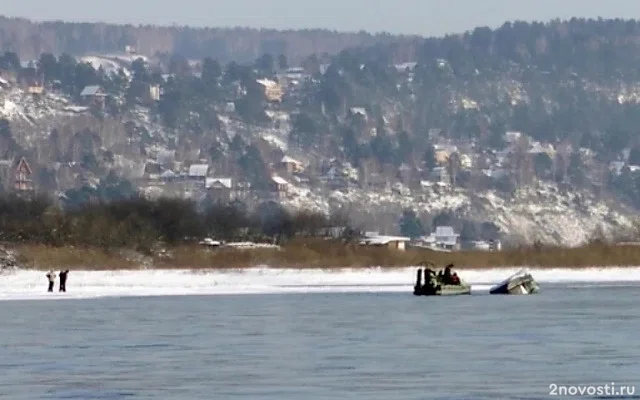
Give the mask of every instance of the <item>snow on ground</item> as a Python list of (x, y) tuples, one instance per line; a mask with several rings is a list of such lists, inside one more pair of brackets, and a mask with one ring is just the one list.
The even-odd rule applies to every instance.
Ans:
[(87, 59), (94, 58), (100, 61), (105, 60), (116, 62), (129, 64), (129, 65), (138, 59), (142, 59), (143, 62), (148, 63), (150, 59), (146, 56), (141, 54), (122, 52), (112, 52), (110, 53), (88, 53), (80, 58), (83, 59)]
[(51, 92), (46, 92), (41, 96), (34, 96), (19, 88), (13, 88), (0, 92), (0, 117), (14, 121), (21, 120), (34, 123), (39, 120), (47, 119), (54, 116), (69, 115), (77, 113), (76, 109), (67, 109), (72, 105), (66, 97), (57, 93)]
[(590, 194), (561, 194), (553, 184), (540, 182), (531, 190), (521, 193), (514, 198), (505, 198), (492, 191), (481, 193), (472, 193), (462, 190), (438, 192), (430, 191), (420, 195), (403, 195), (392, 192), (385, 193), (357, 190), (334, 191), (329, 195), (299, 188), (292, 190), (293, 196), (285, 201), (285, 205), (295, 209), (308, 208), (325, 212), (329, 211), (331, 203), (344, 204), (356, 204), (362, 209), (370, 210), (381, 209), (393, 211), (398, 214), (405, 208), (412, 208), (418, 212), (433, 215), (446, 210), (453, 210), (469, 218), (495, 223), (507, 235), (523, 239), (530, 243), (536, 240), (543, 242), (568, 246), (578, 246), (592, 239), (595, 231), (602, 229), (604, 234), (610, 234), (633, 227), (633, 217), (617, 212), (602, 201), (596, 201)]
[(34, 96), (17, 87), (0, 91), (0, 118), (10, 120), (14, 137), (18, 144), (26, 148), (30, 148), (41, 139), (48, 137), (53, 127), (62, 120), (69, 117), (75, 117), (87, 112), (89, 108), (76, 106), (65, 96), (56, 92), (46, 91), (41, 95)]
[(261, 134), (261, 136), (264, 140), (268, 142), (272, 145), (279, 148), (283, 151), (287, 151), (288, 147), (286, 140), (279, 137), (273, 134), (265, 133)]
[[(429, 190), (419, 193), (408, 194), (408, 190), (369, 191), (358, 189), (329, 191), (318, 188), (310, 188), (292, 179), (292, 197), (283, 201), (285, 205), (294, 208), (307, 208), (327, 213), (334, 205), (350, 205), (371, 213), (400, 214), (403, 208), (411, 208), (422, 214), (434, 215), (442, 211), (451, 210), (469, 218), (493, 222), (508, 235), (531, 242), (538, 240), (544, 242), (572, 246), (577, 246), (592, 238), (595, 231), (601, 230), (606, 234), (631, 228), (634, 216), (616, 211), (606, 203), (598, 200), (588, 193), (560, 193), (555, 185), (539, 182), (532, 189), (509, 198), (491, 191), (482, 193), (460, 190)], [(19, 144), (27, 147), (49, 134), (51, 126), (60, 117), (78, 115), (87, 109), (75, 105), (62, 95), (46, 91), (41, 97), (34, 97), (18, 87), (0, 91), (0, 118), (6, 118), (15, 124), (14, 134)], [(236, 134), (241, 134), (245, 139), (260, 137), (285, 151), (289, 155), (304, 162), (304, 157), (289, 153), (287, 146), (290, 118), (288, 114), (269, 111), (269, 115), (275, 123), (269, 128), (253, 128), (236, 119), (221, 114), (222, 129), (232, 138)], [(152, 137), (157, 148), (166, 148), (174, 139), (150, 114), (148, 108), (138, 107), (130, 112), (131, 119)], [(131, 60), (121, 57), (117, 60), (110, 55), (93, 55), (82, 58), (92, 64), (105, 62), (111, 67)], [(116, 157), (119, 167), (137, 176), (141, 167), (140, 161), (125, 160), (121, 157)]]
[[(312, 269), (306, 270), (259, 268), (241, 270), (221, 270), (201, 271), (179, 270), (97, 271), (71, 271), (67, 284), (68, 293), (46, 293), (47, 280), (43, 271), (17, 270), (0, 276), (0, 300), (43, 299), (63, 299), (109, 297), (176, 295), (239, 295), (243, 294), (349, 292), (411, 292), (415, 276), (415, 267), (396, 269), (383, 269), (379, 268), (327, 270)], [(640, 282), (640, 267), (629, 268), (553, 269), (529, 269), (544, 290), (544, 283), (563, 283), (567, 284)], [(489, 288), (516, 272), (520, 268), (501, 268), (486, 270), (457, 270), (462, 278), (472, 285), (474, 293), (487, 293)]]
[(96, 71), (102, 68), (107, 75), (118, 74), (121, 68), (125, 75), (130, 76), (131, 74), (128, 69), (123, 67), (122, 63), (120, 63), (112, 59), (104, 57), (96, 56), (84, 56), (79, 58), (80, 62), (90, 64)]
[(617, 231), (623, 231), (630, 228), (633, 224), (633, 219), (614, 210), (602, 201), (598, 201), (588, 194), (584, 193), (576, 193), (562, 194), (557, 191), (555, 185), (541, 182), (532, 190), (518, 196), (512, 201), (501, 198), (494, 193), (483, 196), (489, 203), (483, 210), (477, 210), (478, 215), (482, 215), (495, 223), (506, 232), (519, 236), (529, 242), (537, 240), (569, 246), (578, 246), (590, 240), (598, 229), (602, 229), (603, 233), (611, 235)]

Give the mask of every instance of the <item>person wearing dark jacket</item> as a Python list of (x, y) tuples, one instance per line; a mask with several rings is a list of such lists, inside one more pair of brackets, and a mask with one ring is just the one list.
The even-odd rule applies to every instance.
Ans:
[(59, 276), (60, 280), (59, 287), (59, 291), (62, 292), (66, 292), (66, 286), (67, 276), (69, 272), (69, 270), (63, 270), (65, 271), (60, 271)]
[(452, 279), (451, 270), (452, 264), (450, 264), (445, 267), (445, 268), (443, 276), (443, 283), (449, 285), (447, 284), (452, 284)]

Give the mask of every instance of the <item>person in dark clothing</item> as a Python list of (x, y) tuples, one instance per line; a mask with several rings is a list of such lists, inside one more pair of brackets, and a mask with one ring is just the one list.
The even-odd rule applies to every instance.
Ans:
[(452, 279), (451, 270), (452, 264), (450, 264), (446, 266), (444, 271), (443, 282), (446, 284), (452, 284)]
[(60, 292), (66, 292), (66, 286), (67, 276), (69, 272), (69, 270), (64, 270), (66, 271), (60, 271), (59, 276), (60, 280), (59, 289)]
[(49, 284), (48, 287), (48, 292), (53, 292), (56, 276), (55, 272), (52, 270), (46, 274), (46, 276), (48, 279)]

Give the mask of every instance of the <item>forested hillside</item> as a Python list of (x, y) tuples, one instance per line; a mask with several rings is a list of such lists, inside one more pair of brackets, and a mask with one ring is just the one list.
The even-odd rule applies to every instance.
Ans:
[[(395, 46), (380, 45), (342, 52), (331, 66), (345, 72), (340, 75), (325, 74), (325, 92), (331, 98), (375, 108), (383, 103), (382, 99), (398, 98), (405, 128), (409, 137), (409, 148), (420, 152), (429, 140), (421, 140), (430, 131), (455, 140), (472, 141), (485, 148), (502, 149), (506, 130), (523, 132), (535, 141), (552, 144), (560, 154), (565, 153), (565, 162), (561, 157), (555, 165), (567, 164), (560, 175), (566, 180), (568, 173), (583, 183), (588, 169), (583, 167), (577, 152), (581, 148), (593, 152), (599, 162), (607, 163), (623, 159), (633, 166), (639, 164), (640, 82), (640, 25), (637, 21), (573, 19), (548, 23), (506, 23), (500, 29), (479, 28), (461, 35), (426, 39), (421, 47), (410, 83), (399, 83), (392, 78), (397, 72), (389, 67), (397, 55)], [(541, 162), (537, 171), (548, 170), (552, 165), (552, 160)], [(363, 81), (368, 73), (372, 76), (369, 81)], [(632, 189), (626, 184), (624, 191)]]
[(348, 47), (378, 43), (400, 43), (408, 45), (406, 58), (412, 57), (411, 50), (417, 42), (416, 38), (387, 35), (373, 35), (365, 32), (347, 33), (325, 30), (296, 30), (280, 31), (268, 29), (234, 28), (208, 28), (121, 25), (101, 23), (45, 22), (34, 22), (24, 19), (0, 17), (0, 48), (18, 53), (22, 59), (36, 59), (42, 53), (79, 55), (91, 52), (108, 52), (121, 51), (127, 46), (131, 46), (141, 53), (148, 55), (177, 53), (192, 59), (201, 59), (208, 56), (224, 62), (234, 61), (243, 62), (251, 61), (265, 53), (282, 54), (293, 62), (298, 63), (311, 54), (332, 55)]
[[(80, 203), (93, 196), (117, 199), (133, 190), (119, 178), (133, 180), (141, 191), (159, 190), (158, 176), (184, 176), (192, 163), (207, 164), (216, 177), (232, 180), (254, 204), (274, 198), (272, 177), (284, 178), (290, 186), (286, 195), (274, 197), (282, 204), (326, 210), (346, 203), (352, 215), (373, 229), (397, 227), (401, 214), (412, 232), (427, 232), (436, 224), (451, 224), (471, 238), (484, 222), (496, 223), (502, 230), (534, 239), (541, 230), (548, 241), (583, 242), (604, 223), (611, 229), (630, 224), (628, 207), (640, 210), (640, 73), (640, 24), (635, 21), (576, 19), (546, 23), (507, 23), (498, 29), (479, 28), (463, 34), (408, 42), (390, 37), (379, 43), (350, 47), (329, 58), (317, 53), (303, 58), (301, 70), (288, 68), (301, 64), (274, 50), (245, 62), (229, 61), (206, 51), (135, 59), (135, 53), (118, 68), (103, 68), (114, 64), (113, 58), (44, 53), (25, 67), (25, 57), (7, 50), (0, 59), (0, 72), (18, 82), (16, 87), (5, 92), (2, 157), (26, 155), (39, 173), (41, 185), (65, 192), (65, 202)], [(49, 166), (69, 162), (82, 178), (67, 179)], [(42, 82), (46, 94), (33, 97), (18, 87), (34, 80)], [(105, 91), (98, 103), (89, 102), (83, 91), (92, 84)], [(74, 107), (56, 108), (54, 102), (80, 104), (91, 110), (78, 117)], [(282, 168), (292, 157), (301, 167)], [(175, 162), (162, 161), (168, 153)], [(198, 41), (188, 39), (185, 49)]]

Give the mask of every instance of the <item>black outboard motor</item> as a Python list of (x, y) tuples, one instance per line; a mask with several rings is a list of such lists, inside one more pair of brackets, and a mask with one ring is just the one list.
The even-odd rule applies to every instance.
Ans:
[(414, 295), (420, 295), (420, 292), (422, 288), (422, 269), (418, 268), (417, 272), (417, 276), (416, 283), (414, 287)]

